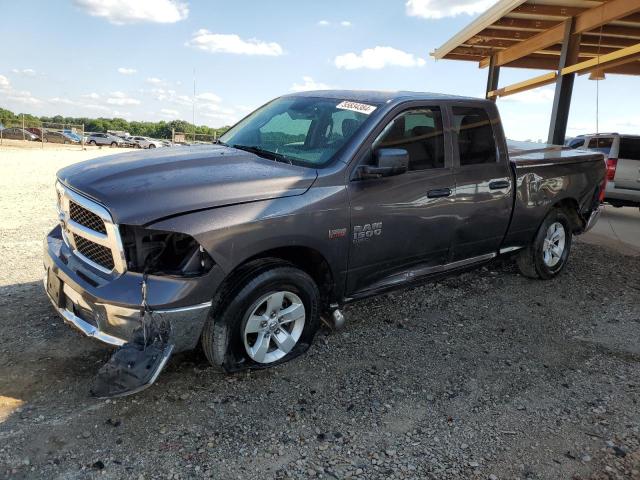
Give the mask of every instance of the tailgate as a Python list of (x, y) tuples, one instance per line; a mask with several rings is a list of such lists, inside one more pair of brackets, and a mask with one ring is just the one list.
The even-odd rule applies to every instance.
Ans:
[(616, 187), (628, 189), (640, 190), (640, 160), (625, 159), (619, 158), (617, 164), (614, 181)]

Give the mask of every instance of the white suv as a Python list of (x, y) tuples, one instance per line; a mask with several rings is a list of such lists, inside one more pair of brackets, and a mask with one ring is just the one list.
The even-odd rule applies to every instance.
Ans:
[(95, 145), (116, 147), (123, 146), (124, 141), (120, 138), (107, 133), (90, 133), (86, 143), (90, 145)]
[(569, 141), (568, 146), (572, 148), (579, 148), (599, 151), (607, 155), (607, 185), (604, 199), (614, 207), (631, 206), (640, 207), (640, 136), (627, 135), (614, 133), (603, 133), (605, 134), (581, 135)]
[(157, 148), (165, 146), (161, 141), (152, 139), (148, 137), (136, 136), (130, 137), (136, 144), (140, 148)]

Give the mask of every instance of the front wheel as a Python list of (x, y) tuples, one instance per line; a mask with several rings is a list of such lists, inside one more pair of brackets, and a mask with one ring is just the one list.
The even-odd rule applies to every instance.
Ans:
[(319, 324), (320, 293), (313, 279), (303, 271), (290, 264), (275, 260), (262, 260), (241, 269), (215, 297), (210, 316), (202, 334), (202, 347), (210, 363), (229, 372), (245, 368), (266, 368), (285, 362), (308, 350)]
[(525, 276), (531, 278), (551, 279), (559, 275), (566, 265), (570, 251), (572, 239), (572, 232), (570, 220), (564, 211), (555, 208), (547, 216), (540, 226), (533, 242), (517, 256), (517, 263), (520, 273)]
[(148, 148), (150, 149), (152, 148), (156, 148), (155, 144), (150, 144)]

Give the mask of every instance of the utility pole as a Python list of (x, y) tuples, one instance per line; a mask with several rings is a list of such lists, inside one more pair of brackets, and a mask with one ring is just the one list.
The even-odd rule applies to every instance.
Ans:
[(196, 91), (196, 83), (195, 70), (195, 66), (193, 69), (193, 92), (192, 113), (193, 135), (193, 140), (195, 144), (196, 135), (195, 114)]

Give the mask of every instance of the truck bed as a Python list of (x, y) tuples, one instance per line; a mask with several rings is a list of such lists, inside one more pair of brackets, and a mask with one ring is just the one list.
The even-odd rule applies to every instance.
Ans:
[(582, 217), (586, 217), (592, 208), (597, 190), (601, 183), (604, 169), (604, 155), (598, 152), (572, 149), (560, 146), (536, 143), (507, 141), (509, 156), (516, 187), (512, 220), (502, 248), (518, 247), (529, 243), (551, 206), (570, 201)]
[(599, 152), (575, 149), (556, 145), (528, 142), (514, 141), (508, 140), (507, 145), (509, 153), (509, 158), (516, 168), (521, 168), (545, 165), (573, 164), (591, 161), (604, 161), (603, 155)]

